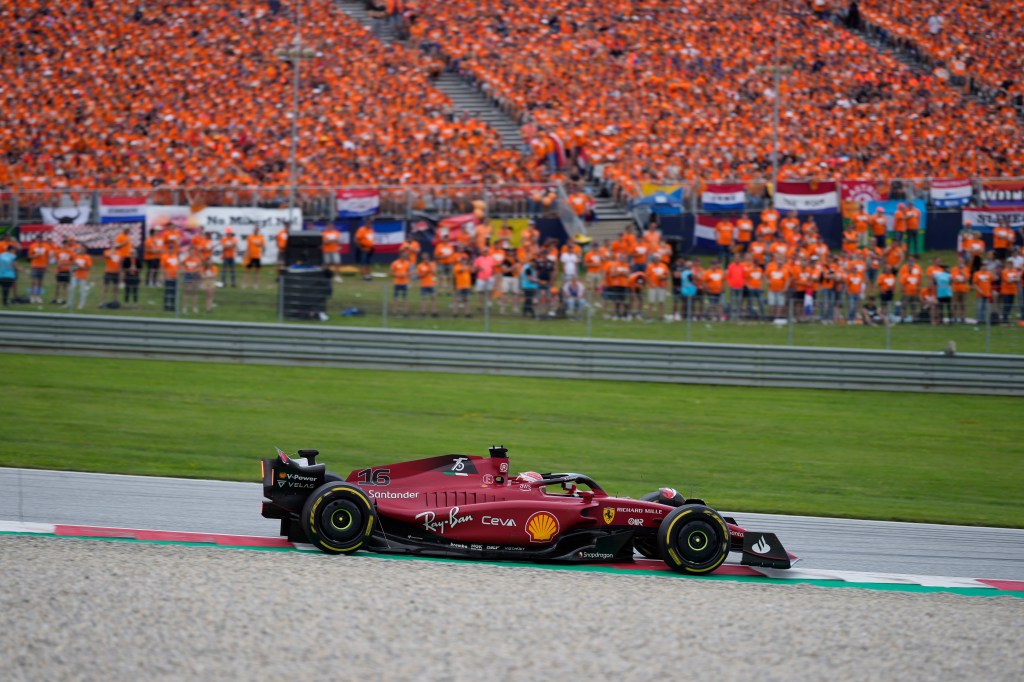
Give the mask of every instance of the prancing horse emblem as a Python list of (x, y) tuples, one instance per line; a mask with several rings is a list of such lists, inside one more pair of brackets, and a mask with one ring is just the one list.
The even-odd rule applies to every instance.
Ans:
[(608, 507), (603, 510), (603, 517), (606, 524), (611, 524), (614, 519), (615, 515), (615, 508)]

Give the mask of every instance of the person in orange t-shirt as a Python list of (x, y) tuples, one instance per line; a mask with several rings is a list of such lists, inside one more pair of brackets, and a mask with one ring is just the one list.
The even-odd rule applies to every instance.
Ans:
[(742, 215), (736, 222), (736, 232), (737, 230), (736, 240), (737, 244), (744, 247), (752, 241), (754, 232), (754, 227), (753, 223), (747, 215)]
[(184, 312), (188, 312), (190, 298), (192, 303), (192, 312), (199, 313), (198, 304), (202, 265), (202, 259), (200, 255), (200, 247), (193, 243), (181, 261), (181, 265), (184, 276), (182, 301)]
[(757, 320), (763, 319), (765, 314), (764, 302), (762, 292), (764, 281), (764, 272), (755, 261), (751, 253), (747, 253), (743, 265), (745, 273), (745, 287), (744, 294), (747, 299), (746, 309), (748, 318), (754, 318), (754, 303), (756, 300), (757, 310)]
[(322, 234), (322, 241), (321, 248), (323, 260), (323, 264), (333, 275), (335, 282), (341, 283), (340, 271), (341, 263), (341, 246), (342, 234), (333, 224), (329, 224)]
[(43, 303), (43, 283), (53, 247), (48, 238), (44, 236), (40, 236), (28, 246), (28, 256), (30, 263), (30, 303)]
[(371, 280), (372, 260), (375, 249), (375, 244), (374, 229), (371, 222), (368, 220), (358, 228), (355, 235), (356, 261), (363, 280), (367, 281)]
[(898, 280), (897, 272), (895, 268), (891, 268), (879, 274), (877, 283), (882, 311), (883, 316), (888, 316), (891, 312), (892, 303), (894, 296), (895, 287)]
[(434, 317), (438, 316), (436, 297), (436, 265), (429, 251), (423, 251), (421, 260), (416, 266), (416, 275), (419, 282), (421, 295), (420, 314), (424, 316), (429, 312)]
[(911, 321), (916, 320), (920, 304), (920, 294), (923, 284), (923, 273), (914, 256), (910, 254), (906, 264), (899, 270), (899, 280), (901, 287), (903, 311), (904, 316)]
[(982, 323), (986, 321), (987, 317), (990, 313), (993, 294), (993, 287), (995, 280), (995, 274), (987, 267), (983, 267), (973, 274), (973, 281), (977, 302), (977, 319), (978, 323)]
[(289, 223), (285, 222), (283, 227), (278, 232), (275, 237), (276, 246), (277, 248), (277, 262), (279, 266), (284, 266), (286, 262), (287, 243), (289, 238)]
[(725, 274), (721, 262), (716, 260), (712, 264), (703, 274), (702, 280), (708, 305), (708, 315), (710, 320), (721, 321), (723, 318), (722, 294), (725, 281)]
[(104, 260), (104, 270), (102, 298), (103, 302), (102, 306), (117, 301), (120, 279), (120, 275), (122, 268), (121, 264), (123, 259), (119, 250), (113, 246), (108, 248), (103, 252)]
[(259, 277), (261, 269), (261, 261), (266, 242), (264, 237), (260, 232), (260, 227), (254, 227), (252, 232), (246, 239), (246, 252), (245, 261), (246, 275), (243, 281), (243, 289), (250, 285), (255, 289), (259, 289)]
[(395, 313), (408, 316), (408, 289), (410, 274), (412, 268), (412, 264), (408, 258), (408, 251), (403, 251), (398, 258), (391, 263), (389, 270), (393, 278), (393, 297), (395, 304)]
[[(155, 228), (145, 240), (143, 248), (146, 271), (145, 280), (146, 287), (154, 287), (158, 285), (160, 264), (160, 260), (165, 250), (165, 241), (162, 228)], [(228, 234), (232, 228), (228, 228)]]
[(716, 236), (720, 257), (727, 266), (730, 261), (731, 257), (731, 251), (734, 239), (733, 233), (734, 231), (734, 225), (728, 218), (724, 218), (716, 224)]
[(222, 261), (221, 282), (224, 287), (228, 287), (228, 273), (230, 272), (231, 287), (236, 288), (236, 262), (238, 250), (238, 240), (231, 227), (227, 227), (224, 235), (220, 241), (222, 252)]
[(116, 249), (122, 260), (128, 257), (131, 252), (133, 247), (129, 228), (125, 227), (115, 238), (114, 248)]
[(66, 240), (64, 244), (56, 247), (53, 252), (54, 259), (56, 270), (56, 283), (53, 303), (60, 304), (66, 304), (68, 289), (71, 279), (72, 262), (76, 252), (74, 247), (70, 240)]
[(670, 276), (669, 268), (653, 253), (646, 270), (648, 307), (648, 314), (655, 319), (665, 320), (665, 309), (667, 297), (667, 289)]
[(440, 287), (450, 291), (453, 289), (452, 270), (454, 264), (457, 259), (455, 247), (446, 237), (442, 237), (440, 241), (435, 245), (434, 256), (436, 260), (439, 284)]
[(952, 304), (952, 316), (954, 321), (963, 323), (966, 315), (966, 299), (971, 287), (971, 274), (963, 256), (958, 257), (958, 264), (951, 270), (953, 299)]
[(1018, 293), (1022, 276), (1021, 270), (1014, 267), (1011, 261), (1004, 260), (1002, 269), (1000, 273), (1000, 283), (999, 287), (1000, 299), (1000, 303), (1002, 310), (1002, 325), (1008, 325), (1014, 301)]
[(774, 318), (783, 317), (786, 304), (786, 295), (789, 284), (789, 270), (781, 256), (776, 255), (765, 269), (765, 276), (768, 282), (768, 300), (769, 314)]
[(453, 316), (457, 317), (460, 311), (467, 317), (472, 317), (469, 308), (469, 303), (472, 286), (472, 269), (468, 263), (463, 259), (459, 258), (452, 267), (452, 274), (454, 282), (455, 292), (455, 299), (453, 305)]
[(90, 287), (89, 282), (89, 276), (93, 263), (92, 258), (88, 254), (84, 244), (78, 244), (72, 263), (72, 271), (73, 275), (68, 294), (68, 298), (69, 304), (73, 304), (76, 288), (79, 293), (79, 300), (78, 309), (83, 309), (85, 305), (87, 295)]
[(883, 207), (877, 207), (875, 216), (870, 217), (869, 221), (871, 232), (874, 237), (876, 247), (884, 249), (886, 245), (886, 239), (888, 228), (885, 212)]
[(167, 249), (161, 258), (161, 269), (164, 274), (164, 286), (163, 307), (164, 311), (173, 312), (177, 311), (178, 279), (181, 262), (179, 254), (176, 250)]

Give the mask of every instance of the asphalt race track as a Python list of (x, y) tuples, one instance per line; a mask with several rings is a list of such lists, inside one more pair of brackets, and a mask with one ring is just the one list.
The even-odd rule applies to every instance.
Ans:
[[(0, 520), (12, 521), (263, 536), (277, 536), (277, 522), (260, 517), (261, 485), (246, 483), (0, 468)], [(866, 572), (1024, 580), (1024, 530), (769, 515), (728, 512), (748, 529), (775, 532), (788, 550), (801, 558), (797, 566), (803, 570), (826, 569)]]

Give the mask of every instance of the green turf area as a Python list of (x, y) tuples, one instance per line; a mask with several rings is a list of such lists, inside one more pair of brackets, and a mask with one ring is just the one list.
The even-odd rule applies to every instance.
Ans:
[(273, 455), (273, 449), (319, 448), (330, 469), (346, 473), (355, 468), (444, 453), (485, 454), (487, 445), (501, 442), (510, 448), (514, 470), (577, 471), (591, 475), (611, 493), (636, 496), (667, 485), (694, 492), (720, 509), (1024, 527), (1024, 452), (1018, 400), (997, 397), (684, 386), (634, 383), (473, 376), (448, 374), (33, 356), (0, 355), (4, 436), (0, 444), (0, 465), (258, 481), (258, 458)]
[[(1012, 326), (956, 325), (933, 326), (925, 324), (895, 325), (887, 333), (884, 327), (807, 324), (794, 324), (791, 328), (765, 323), (708, 322), (620, 321), (605, 319), (606, 309), (597, 310), (589, 326), (583, 321), (546, 319), (540, 320), (525, 319), (509, 305), (504, 316), (496, 309), (485, 319), (479, 307), (472, 318), (453, 319), (449, 311), (451, 297), (439, 297), (440, 317), (396, 317), (393, 303), (389, 301), (388, 316), (383, 315), (383, 303), (390, 291), (390, 280), (384, 277), (365, 283), (357, 277), (345, 277), (343, 283), (336, 284), (328, 308), (331, 318), (326, 322), (307, 322), (303, 324), (360, 326), (375, 328), (417, 329), (568, 336), (714, 343), (757, 344), (904, 350), (943, 351), (952, 340), (960, 352), (988, 352), (1006, 354), (1024, 354), (1024, 327)], [(261, 272), (258, 289), (241, 288), (243, 274), (239, 274), (239, 287), (218, 289), (216, 293), (217, 306), (212, 313), (191, 313), (193, 303), (188, 303), (189, 312), (179, 315), (185, 319), (206, 319), (253, 322), (277, 322), (277, 290), (273, 274), (269, 269)], [(91, 314), (149, 316), (173, 318), (175, 314), (162, 311), (162, 288), (141, 288), (139, 306), (112, 311), (98, 308), (102, 295), (102, 264), (98, 264), (92, 278), (94, 283), (83, 312)], [(68, 311), (67, 306), (46, 305), (16, 306), (14, 310)], [(410, 301), (413, 313), (419, 313), (419, 287), (411, 286)], [(341, 317), (340, 311), (356, 306), (367, 314), (361, 317)], [(970, 299), (967, 309), (968, 316), (975, 316), (975, 303)], [(47, 301), (52, 297), (52, 280), (47, 279)], [(942, 254), (945, 262), (955, 262), (950, 254)], [(927, 265), (935, 254), (930, 254), (921, 261)], [(204, 306), (201, 292), (198, 306), (201, 312)]]

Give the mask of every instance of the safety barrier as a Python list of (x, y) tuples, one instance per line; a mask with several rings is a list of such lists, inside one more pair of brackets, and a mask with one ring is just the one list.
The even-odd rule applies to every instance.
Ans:
[(932, 392), (1024, 396), (1024, 356), (960, 354), (683, 343), (313, 326), (169, 320), (151, 318), (10, 313), (0, 313), (0, 351), (11, 353), (43, 353), (226, 362), (458, 372), (480, 374), (747, 386)]

